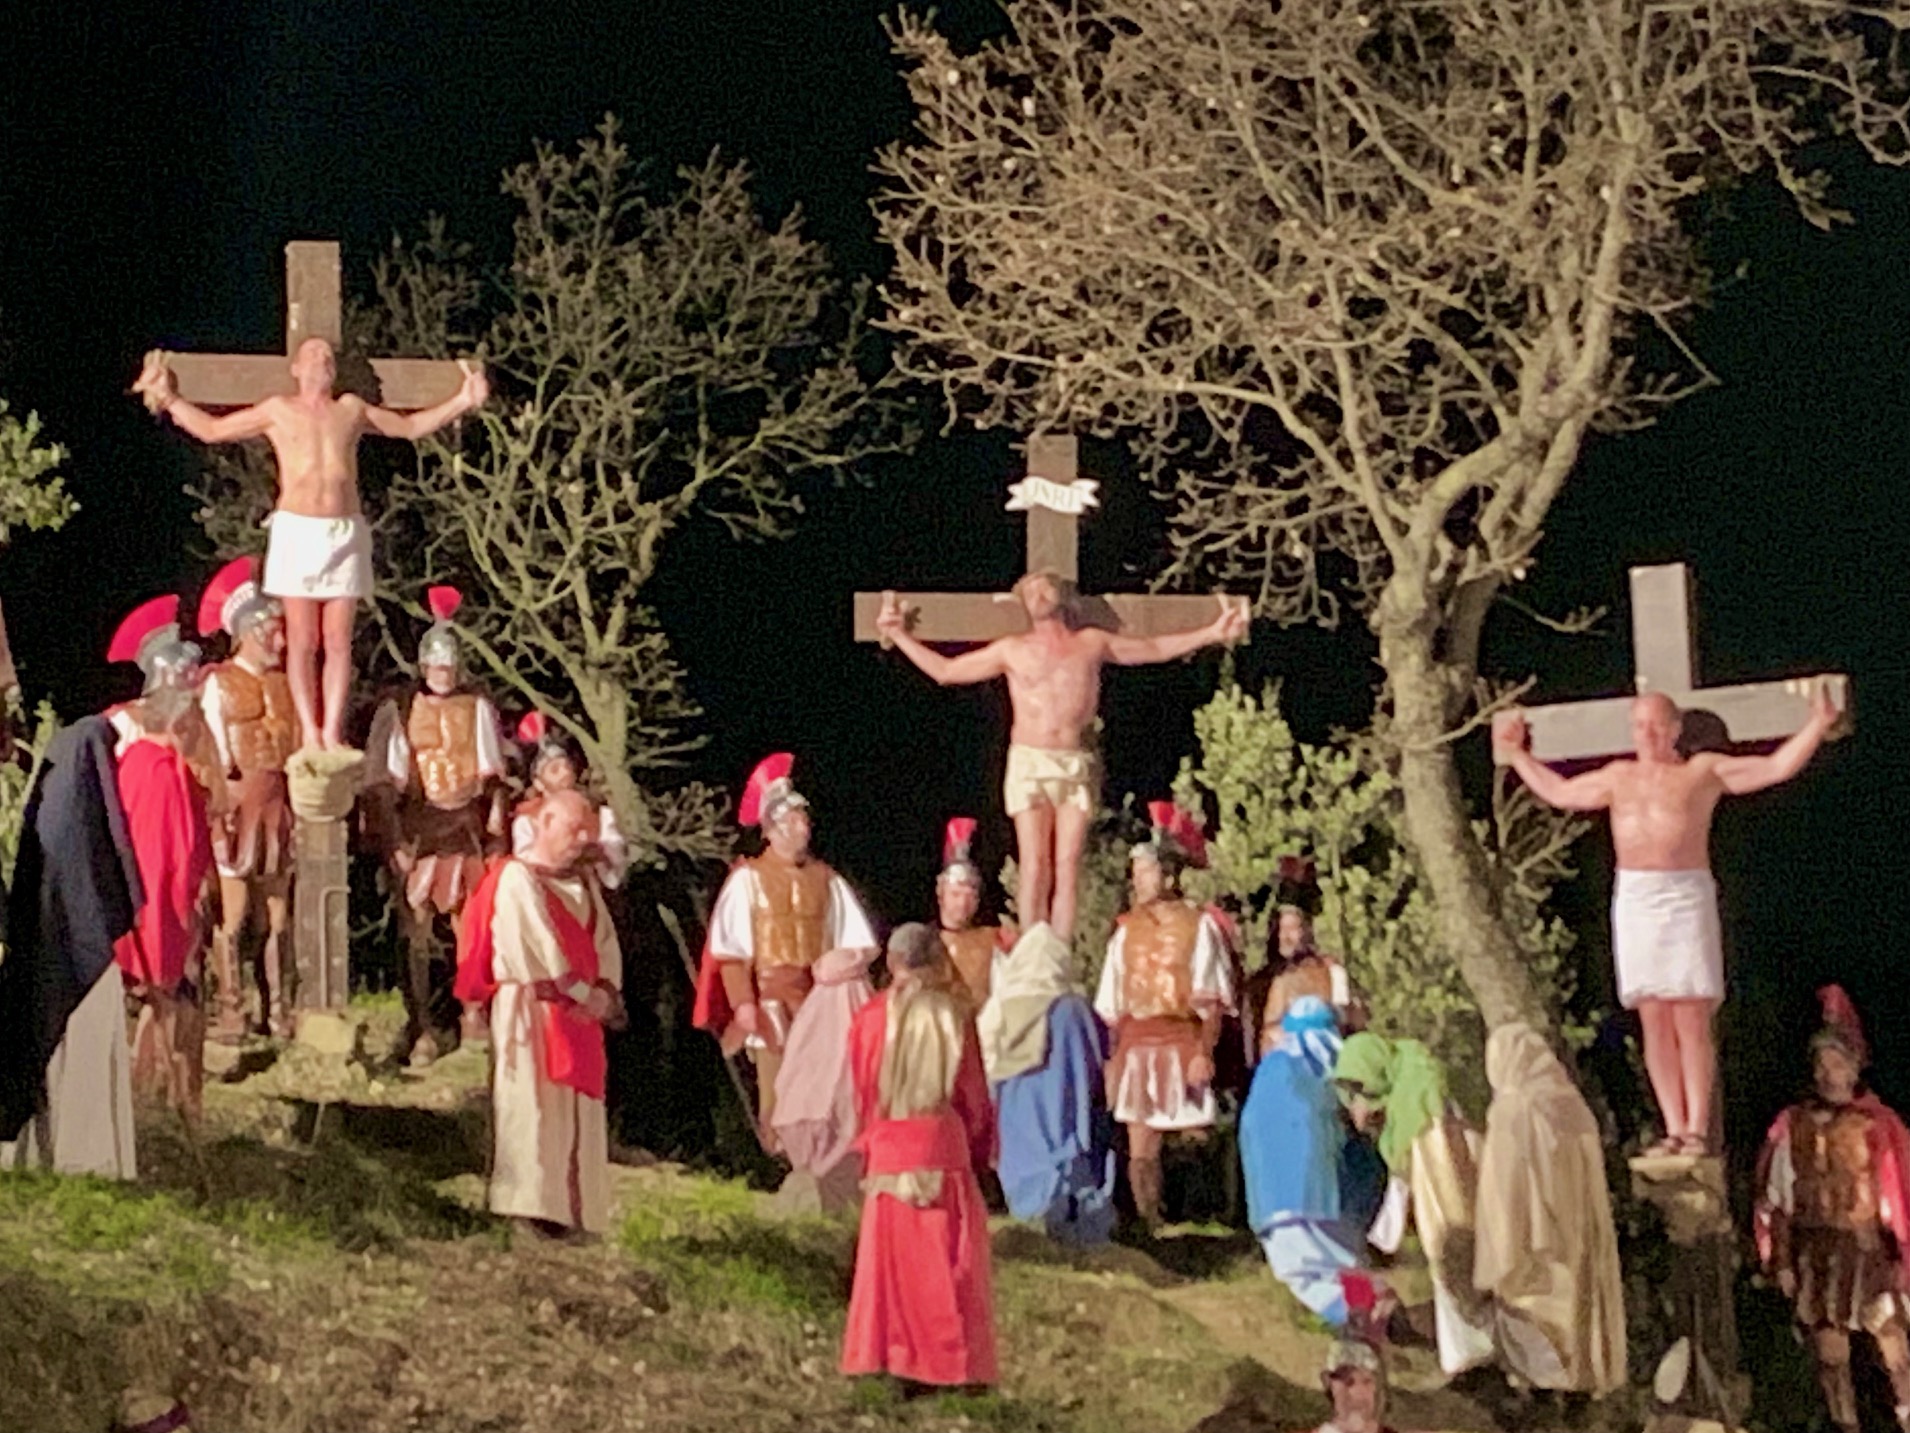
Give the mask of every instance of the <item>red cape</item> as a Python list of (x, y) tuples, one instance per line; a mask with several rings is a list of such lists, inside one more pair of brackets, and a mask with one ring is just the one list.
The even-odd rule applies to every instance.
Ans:
[[(734, 1010), (723, 984), (721, 973), (722, 964), (711, 952), (708, 931), (698, 967), (692, 1019), (694, 1028), (707, 1031), (720, 1037), (728, 1030), (734, 1018)], [(739, 860), (731, 865), (729, 876), (733, 876), (747, 862)]]
[(145, 896), (132, 931), (115, 942), (115, 958), (130, 981), (171, 992), (178, 989), (197, 940), (197, 908), (213, 860), (204, 792), (177, 749), (153, 740), (132, 741), (117, 763), (117, 786)]
[[(545, 1026), (546, 1074), (552, 1081), (602, 1101), (607, 1090), (607, 1054), (603, 1028), (560, 991), (558, 998), (540, 1000)], [(467, 1005), (488, 1005), (498, 989), (493, 962), (495, 947), (493, 924), (497, 884), (506, 866), (518, 862), (511, 858), (494, 861), (466, 902), (460, 926), (454, 994)], [(557, 893), (530, 872), (544, 896), (546, 913), (574, 979), (594, 985), (601, 975), (594, 932), (595, 908), (589, 925), (574, 916)]]

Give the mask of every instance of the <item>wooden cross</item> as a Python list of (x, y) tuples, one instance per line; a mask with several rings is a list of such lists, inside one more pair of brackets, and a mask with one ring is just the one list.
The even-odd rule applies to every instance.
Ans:
[[(276, 394), (290, 395), (297, 390), (288, 365), (301, 343), (313, 337), (326, 339), (338, 355), (343, 342), (339, 244), (331, 241), (293, 241), (286, 246), (287, 327), (285, 356), (218, 354), (168, 353), (167, 358), (181, 397), (207, 408), (245, 407)], [(463, 372), (454, 361), (373, 357), (369, 362), (378, 382), (377, 402), (388, 409), (413, 410), (431, 407), (455, 395), (463, 381)]]
[[(1049, 572), (1074, 583), (1078, 578), (1079, 513), (1094, 503), (1093, 484), (1078, 481), (1078, 441), (1069, 434), (1031, 437), (1027, 446), (1028, 481), (1014, 486), (1010, 508), (1026, 509), (1028, 515), (1026, 573)], [(924, 642), (982, 643), (1029, 630), (1025, 608), (1013, 593), (943, 593), (897, 593), (910, 618), (909, 633)], [(1140, 637), (1197, 629), (1213, 621), (1225, 596), (1178, 594), (1115, 594), (1081, 597), (1077, 610), (1083, 622)], [(859, 643), (883, 641), (875, 623), (887, 593), (854, 594), (854, 636)]]
[[(1828, 680), (1831, 697), (1840, 712), (1848, 713), (1849, 682), (1843, 674), (1824, 674), (1742, 685), (1706, 687), (1698, 686), (1691, 580), (1684, 564), (1631, 568), (1630, 581), (1636, 692), (1664, 692), (1686, 713), (1686, 737), (1707, 714), (1723, 727), (1722, 741), (1731, 745), (1770, 743), (1796, 733), (1809, 718), (1811, 692), (1819, 680)], [(1576, 762), (1630, 754), (1634, 749), (1630, 730), (1631, 696), (1531, 707), (1522, 710), (1531, 736), (1531, 753), (1541, 762)]]

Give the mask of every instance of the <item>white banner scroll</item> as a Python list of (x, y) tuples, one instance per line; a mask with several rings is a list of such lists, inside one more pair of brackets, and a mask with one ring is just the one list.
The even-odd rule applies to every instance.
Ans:
[(1098, 505), (1097, 480), (1077, 479), (1067, 483), (1032, 476), (1010, 485), (1010, 496), (1006, 506), (1007, 511), (1025, 511), (1039, 507), (1067, 515), (1077, 516)]

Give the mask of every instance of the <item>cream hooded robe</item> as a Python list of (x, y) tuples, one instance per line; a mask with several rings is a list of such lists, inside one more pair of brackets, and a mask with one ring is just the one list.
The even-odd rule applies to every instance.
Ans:
[(1543, 1038), (1523, 1023), (1495, 1028), (1487, 1045), (1487, 1074), (1493, 1093), (1479, 1165), (1474, 1284), (1493, 1304), (1496, 1335), (1508, 1370), (1537, 1388), (1606, 1394), (1626, 1381), (1626, 1341), (1621, 1274), (1606, 1179), (1601, 1133), (1586, 1103)]

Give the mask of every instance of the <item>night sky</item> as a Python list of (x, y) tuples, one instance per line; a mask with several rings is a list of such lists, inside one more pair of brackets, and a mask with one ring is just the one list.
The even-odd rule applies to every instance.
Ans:
[[(883, 259), (867, 211), (869, 152), (903, 132), (907, 104), (871, 0), (659, 0), (587, 8), (501, 0), (455, 7), (222, 0), (179, 7), (31, 6), (9, 16), (9, 69), (0, 114), (0, 396), (39, 412), (72, 452), (67, 479), (85, 511), (63, 534), (22, 538), (0, 561), (0, 583), (27, 689), (77, 714), (119, 689), (96, 659), (119, 615), (153, 591), (196, 593), (207, 572), (182, 486), (195, 454), (123, 395), (147, 347), (275, 351), (282, 345), (282, 245), (297, 236), (341, 239), (349, 290), (378, 246), (435, 212), (494, 257), (503, 254), (510, 218), (497, 179), (541, 138), (569, 145), (614, 110), (632, 147), (668, 168), (721, 150), (750, 161), (773, 211), (799, 200), (847, 273), (879, 274)], [(1910, 1098), (1910, 997), (1897, 934), (1910, 910), (1899, 855), (1910, 548), (1902, 385), (1910, 323), (1902, 238), (1910, 229), (1910, 177), (1838, 161), (1857, 226), (1826, 237), (1802, 224), (1767, 187), (1754, 185), (1715, 210), (1706, 234), (1727, 282), (1694, 335), (1723, 382), (1644, 433), (1594, 442), (1564, 494), (1524, 598), (1552, 610), (1607, 603), (1614, 615), (1596, 637), (1563, 639), (1506, 610), (1490, 629), (1489, 664), (1504, 675), (1540, 671), (1542, 700), (1624, 690), (1630, 679), (1625, 567), (1681, 559), (1697, 569), (1703, 678), (1720, 683), (1830, 667), (1854, 674), (1861, 730), (1792, 788), (1748, 800), (1720, 819), (1716, 850), (1733, 950), (1734, 1133), (1750, 1136), (1800, 1076), (1811, 989), (1828, 977), (1847, 982), (1872, 1025), (1884, 1093)], [(963, 434), (874, 471), (870, 487), (820, 493), (796, 538), (770, 547), (736, 548), (711, 527), (681, 534), (656, 597), (711, 720), (694, 775), (735, 786), (761, 753), (788, 746), (821, 813), (819, 844), (892, 921), (926, 910), (942, 818), (973, 811), (998, 855), (1002, 698), (992, 691), (940, 692), (900, 662), (849, 641), (849, 593), (861, 587), (1006, 585), (1021, 568), (1020, 522), (999, 509), (1015, 461), (1004, 436)], [(1191, 710), (1212, 689), (1216, 658), (1110, 677), (1106, 750), (1115, 791), (1158, 796), (1191, 743)], [(1280, 674), (1303, 737), (1362, 720), (1376, 675), (1363, 634), (1262, 629), (1241, 667), (1252, 681)], [(1082, 575), (1091, 586), (1138, 583), (1160, 567), (1159, 520), (1114, 449), (1089, 450), (1108, 503), (1090, 525)], [(1587, 985), (1609, 989), (1601, 911), (1610, 860), (1601, 835), (1580, 848), (1587, 877), (1565, 907), (1583, 925)], [(945, 26), (972, 39), (999, 24), (990, 4), (960, 0), (939, 5)]]

